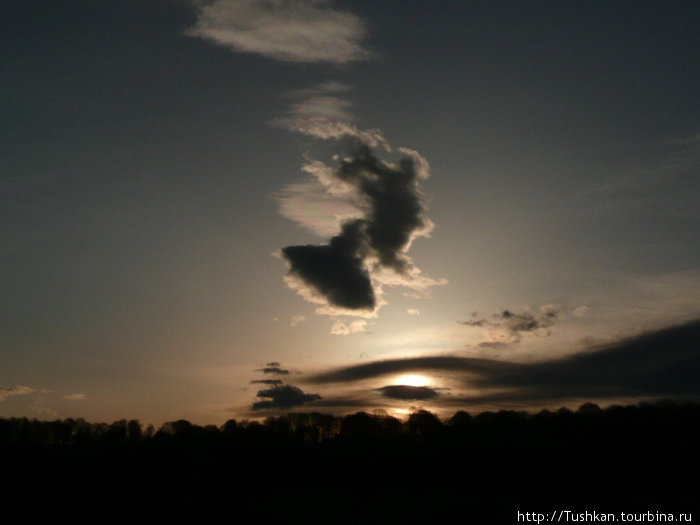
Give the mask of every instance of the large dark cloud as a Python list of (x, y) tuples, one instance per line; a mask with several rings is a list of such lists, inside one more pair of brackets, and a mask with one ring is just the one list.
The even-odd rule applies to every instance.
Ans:
[(382, 283), (381, 272), (388, 270), (394, 275), (391, 284), (401, 284), (417, 288), (439, 284), (425, 277), (418, 278), (419, 271), (405, 253), (417, 235), (427, 235), (433, 224), (424, 216), (424, 207), (418, 182), (420, 178), (427, 177), (427, 164), (417, 153), (406, 150), (398, 163), (384, 162), (374, 155), (369, 145), (356, 136), (346, 139), (353, 143), (352, 153), (334, 169), (315, 166), (312, 171), (323, 173), (323, 183), (329, 194), (341, 192), (351, 194), (360, 215), (343, 223), (339, 234), (331, 238), (328, 244), (288, 246), (280, 251), (289, 264), (288, 283), (308, 299), (347, 311), (374, 310), (377, 305), (377, 286)]
[(302, 405), (308, 402), (321, 399), (321, 396), (317, 394), (306, 394), (300, 388), (290, 385), (280, 385), (258, 391), (257, 397), (263, 399), (254, 403), (252, 407), (255, 410), (279, 408), (290, 408)]
[(311, 287), (333, 305), (349, 309), (373, 309), (375, 305), (375, 296), (368, 271), (361, 255), (365, 245), (364, 221), (357, 220), (344, 224), (340, 234), (332, 238), (328, 245), (313, 245), (291, 246), (282, 249), (282, 254), (290, 265), (289, 274), (295, 276)]
[(409, 371), (438, 371), (452, 373), (467, 386), (481, 390), (482, 394), (469, 396), (450, 396), (448, 403), (506, 402), (525, 403), (529, 401), (558, 402), (568, 399), (641, 398), (700, 398), (700, 320), (689, 323), (643, 334), (561, 359), (534, 363), (517, 363), (488, 359), (446, 356), (380, 361), (331, 371), (310, 377), (309, 382), (316, 383), (350, 382)]
[(477, 378), (475, 385), (486, 387), (503, 387), (514, 388), (522, 396), (533, 398), (643, 396), (700, 397), (700, 320), (687, 324), (645, 334), (556, 361), (527, 364), (514, 368), (505, 368), (494, 373)]
[(336, 174), (339, 179), (354, 186), (360, 194), (366, 197), (370, 205), (366, 219), (366, 235), (368, 246), (379, 256), (379, 264), (391, 268), (399, 273), (405, 273), (408, 268), (408, 260), (402, 252), (409, 243), (414, 232), (424, 227), (423, 208), (417, 185), (418, 173), (414, 159), (407, 156), (402, 158), (397, 165), (389, 165), (376, 158), (366, 144), (358, 147), (354, 155), (347, 159), (343, 160)]

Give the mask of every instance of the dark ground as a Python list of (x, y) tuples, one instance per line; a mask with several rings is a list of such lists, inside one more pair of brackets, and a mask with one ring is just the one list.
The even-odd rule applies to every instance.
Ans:
[(517, 511), (549, 514), (565, 510), (580, 512), (614, 512), (620, 522), (620, 513), (691, 513), (698, 522), (700, 404), (666, 403), (600, 409), (589, 404), (574, 412), (563, 410), (532, 415), (519, 412), (484, 413), (474, 417), (462, 411), (446, 422), (427, 412), (416, 412), (405, 423), (390, 417), (360, 413), (340, 418), (319, 414), (295, 414), (266, 420), (264, 424), (229, 421), (221, 427), (199, 427), (182, 420), (164, 425), (157, 433), (144, 432), (136, 421), (97, 425), (78, 420), (47, 422), (23, 419), (0, 419), (0, 464), (9, 488), (2, 491), (6, 509), (17, 508), (23, 517), (46, 518), (70, 517), (70, 521), (93, 522), (113, 516), (122, 521), (180, 519), (199, 522), (214, 519), (232, 522), (339, 523), (517, 523)]

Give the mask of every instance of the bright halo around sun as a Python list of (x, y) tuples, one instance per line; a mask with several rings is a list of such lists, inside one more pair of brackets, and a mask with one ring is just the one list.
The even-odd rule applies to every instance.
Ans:
[(410, 386), (419, 387), (428, 385), (430, 381), (428, 377), (420, 374), (405, 374), (400, 376), (396, 380), (396, 384)]

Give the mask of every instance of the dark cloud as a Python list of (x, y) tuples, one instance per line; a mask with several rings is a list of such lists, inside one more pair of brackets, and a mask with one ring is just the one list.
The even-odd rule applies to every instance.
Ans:
[(388, 165), (375, 157), (368, 146), (363, 143), (350, 158), (343, 160), (336, 174), (339, 179), (355, 187), (360, 195), (365, 196), (369, 204), (369, 210), (365, 222), (365, 232), (368, 245), (379, 257), (379, 264), (402, 274), (406, 273), (410, 263), (402, 251), (408, 246), (413, 234), (426, 226), (423, 214), (423, 207), (417, 185), (418, 171), (413, 158), (406, 156), (401, 159), (398, 165)]
[(321, 399), (321, 396), (317, 394), (306, 394), (300, 388), (290, 385), (279, 385), (271, 388), (258, 391), (257, 397), (264, 400), (255, 402), (252, 407), (253, 410), (280, 408), (290, 408), (304, 404), (308, 402)]
[(447, 356), (381, 361), (335, 370), (310, 377), (308, 382), (317, 383), (350, 382), (408, 371), (436, 371), (451, 372), (471, 388), (481, 389), (483, 394), (466, 397), (451, 396), (449, 403), (549, 401), (558, 402), (567, 399), (594, 399), (627, 397), (648, 398), (700, 398), (700, 321), (694, 321), (686, 324), (646, 333), (610, 344), (593, 348), (586, 352), (556, 360), (533, 363), (517, 363), (487, 359)]
[(415, 237), (428, 234), (434, 225), (425, 217), (423, 201), (418, 181), (428, 176), (427, 162), (415, 152), (405, 149), (399, 163), (384, 162), (374, 155), (369, 145), (356, 135), (345, 136), (346, 141), (352, 143), (352, 153), (334, 169), (316, 161), (305, 169), (317, 177), (328, 195), (343, 194), (356, 205), (358, 217), (347, 220), (342, 224), (340, 233), (332, 238), (328, 244), (289, 246), (282, 249), (281, 254), (289, 265), (287, 283), (308, 300), (326, 305), (332, 309), (340, 309), (347, 313), (365, 310), (373, 311), (378, 305), (381, 284), (402, 285), (422, 289), (441, 283), (422, 276), (406, 253)]
[(432, 371), (471, 372), (485, 374), (509, 366), (518, 366), (518, 364), (479, 358), (468, 358), (452, 356), (435, 356), (418, 358), (385, 360), (353, 366), (313, 375), (306, 378), (306, 382), (313, 384), (337, 383), (350, 382), (404, 372)]
[(312, 288), (332, 305), (353, 310), (360, 309), (373, 309), (375, 305), (375, 296), (369, 274), (361, 254), (365, 247), (364, 221), (359, 220), (345, 223), (340, 234), (332, 238), (328, 245), (313, 245), (291, 246), (282, 249), (282, 255), (290, 263), (289, 275), (297, 277)]
[(362, 394), (358, 395), (357, 394), (341, 395), (343, 394), (330, 397), (326, 397), (313, 403), (315, 408), (344, 409), (348, 409), (367, 410), (375, 407), (379, 408), (384, 406), (383, 402), (378, 404), (376, 399), (372, 399), (371, 396)]
[(505, 343), (497, 341), (483, 341), (478, 344), (479, 347), (484, 348), (499, 349), (503, 349), (507, 347), (509, 345)]
[(696, 397), (700, 394), (700, 320), (687, 324), (645, 334), (556, 361), (520, 365), (516, 368), (508, 368), (478, 378), (475, 382), (476, 386), (515, 388), (521, 397), (536, 398), (647, 396)]
[(425, 400), (434, 398), (440, 395), (436, 389), (430, 387), (424, 386), (398, 385), (388, 385), (381, 388), (377, 389), (385, 398), (404, 400)]
[(267, 374), (287, 375), (290, 373), (289, 370), (281, 368), (280, 363), (276, 362), (270, 362), (272, 363), (267, 363), (265, 367), (255, 370)]
[[(516, 313), (509, 310), (505, 310), (488, 318), (473, 319), (466, 321), (459, 322), (467, 326), (486, 328), (492, 337), (500, 338), (504, 338), (512, 342), (519, 341), (522, 333), (543, 331), (549, 328), (557, 321), (561, 311), (560, 307), (556, 305), (544, 305), (536, 315), (528, 311)], [(471, 316), (476, 317), (476, 313)]]
[(262, 380), (253, 380), (249, 382), (252, 384), (261, 384), (278, 386), (283, 384), (285, 383), (281, 380), (277, 379), (266, 379)]

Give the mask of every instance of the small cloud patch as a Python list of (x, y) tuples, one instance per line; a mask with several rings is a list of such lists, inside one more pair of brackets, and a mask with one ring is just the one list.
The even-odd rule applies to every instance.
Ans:
[(550, 335), (549, 328), (558, 321), (561, 314), (561, 306), (551, 305), (542, 305), (536, 314), (526, 310), (517, 313), (507, 309), (488, 318), (478, 318), (478, 314), (474, 313), (471, 320), (459, 322), (464, 325), (474, 327), (482, 327), (489, 338), (489, 342), (511, 343), (520, 341), (523, 333), (535, 333), (541, 335)]
[(26, 395), (35, 392), (35, 389), (25, 386), (17, 386), (13, 387), (0, 387), (0, 402), (5, 401), (8, 397), (20, 395)]
[(83, 400), (87, 398), (86, 394), (82, 393), (77, 393), (73, 394), (63, 395), (63, 399), (74, 401)]
[(279, 362), (270, 362), (266, 364), (266, 367), (256, 370), (265, 374), (288, 375), (290, 371), (281, 367)]
[(261, 400), (254, 403), (252, 407), (255, 410), (278, 408), (290, 408), (302, 405), (308, 402), (321, 399), (321, 396), (317, 394), (306, 394), (298, 387), (291, 385), (280, 385), (258, 391), (257, 396)]

